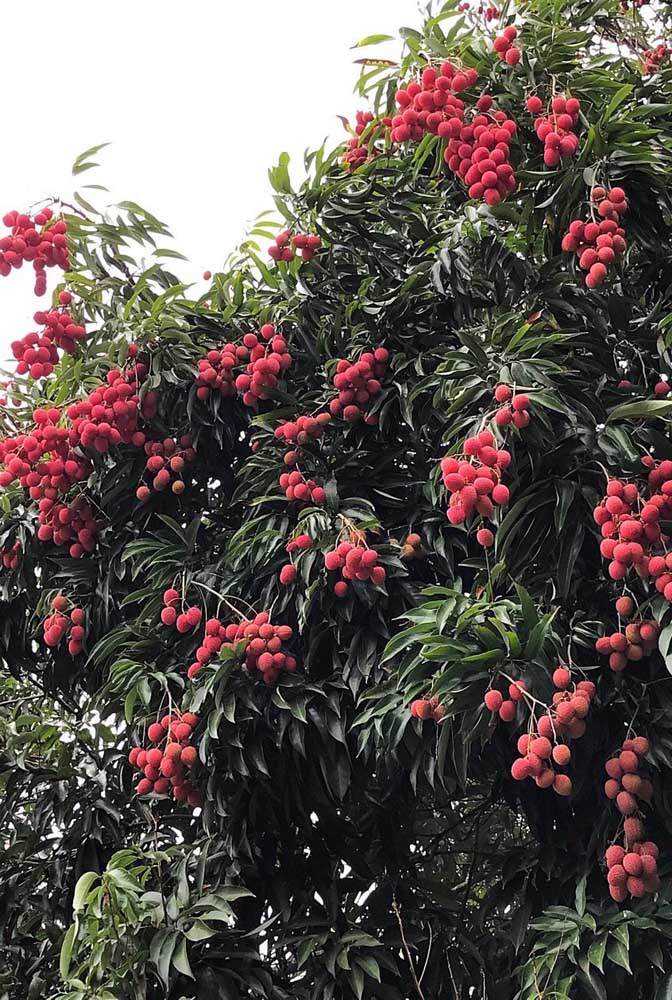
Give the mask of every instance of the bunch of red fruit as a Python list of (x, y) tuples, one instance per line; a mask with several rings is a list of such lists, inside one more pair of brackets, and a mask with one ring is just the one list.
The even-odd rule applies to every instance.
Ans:
[(248, 640), (245, 650), (245, 665), (251, 672), (257, 670), (261, 673), (264, 683), (272, 687), (277, 681), (281, 672), (292, 672), (296, 670), (297, 660), (286, 651), (285, 644), (291, 640), (293, 633), (292, 627), (285, 625), (272, 625), (269, 620), (270, 616), (268, 612), (262, 611), (251, 620), (245, 619), (239, 623), (226, 626), (225, 637), (229, 644), (235, 644), (243, 640)]
[[(626, 625), (625, 629), (597, 639), (595, 645), (596, 651), (600, 654), (609, 656), (609, 667), (613, 672), (622, 672), (629, 662), (638, 662), (657, 648), (660, 628), (657, 621), (641, 619)], [(635, 610), (634, 602), (630, 597), (624, 596), (616, 600), (616, 609), (620, 617), (631, 617)]]
[(196, 379), (196, 395), (199, 400), (207, 400), (213, 391), (225, 397), (232, 397), (236, 393), (233, 370), (239, 359), (248, 357), (248, 349), (239, 347), (232, 343), (227, 343), (220, 349), (208, 351), (205, 357), (198, 361), (198, 373)]
[(657, 869), (657, 861), (659, 854), (658, 846), (652, 841), (638, 841), (631, 844), (628, 850), (621, 846), (615, 844), (608, 848), (605, 855), (608, 870), (607, 875), (610, 896), (617, 902), (624, 902), (628, 895), (638, 899), (649, 893), (656, 893), (661, 885)]
[(11, 235), (0, 238), (0, 276), (8, 276), (12, 268), (17, 269), (21, 267), (24, 261), (31, 262), (35, 271), (35, 282), (34, 291), (36, 296), (42, 296), (46, 291), (46, 268), (56, 266), (68, 271), (69, 265), (69, 256), (67, 246), (67, 226), (65, 220), (60, 220), (48, 226), (53, 217), (53, 211), (49, 208), (43, 208), (32, 220), (29, 215), (12, 211), (3, 216), (3, 224), (11, 229)]
[(235, 383), (236, 389), (242, 393), (243, 404), (253, 406), (257, 401), (268, 399), (272, 392), (278, 385), (280, 375), (291, 366), (292, 357), (288, 350), (285, 338), (277, 333), (273, 324), (266, 324), (261, 327), (260, 333), (263, 340), (270, 342), (269, 348), (260, 342), (256, 334), (250, 332), (244, 335), (243, 344), (250, 352), (250, 360), (247, 365), (247, 372), (237, 376)]
[(251, 620), (245, 619), (238, 624), (225, 625), (217, 618), (210, 619), (206, 622), (204, 639), (200, 647), (196, 650), (195, 662), (190, 665), (187, 672), (190, 679), (194, 679), (204, 666), (210, 662), (223, 647), (231, 647), (241, 642), (246, 642), (245, 653), (245, 664), (250, 671), (258, 670), (262, 675), (264, 682), (270, 686), (276, 683), (281, 671), (292, 672), (296, 670), (297, 660), (287, 652), (284, 644), (291, 639), (293, 633), (291, 627), (270, 625), (268, 612), (261, 612)]
[(517, 130), (516, 123), (501, 110), (490, 114), (493, 99), (488, 95), (482, 95), (477, 102), (479, 112), (469, 125), (463, 124), (457, 137), (451, 137), (444, 152), (444, 159), (450, 169), (464, 180), (468, 187), (469, 198), (482, 199), (490, 206), (497, 205), (508, 194), (516, 189), (516, 181), (510, 161), (510, 143)]
[(288, 231), (283, 231), (275, 237), (274, 243), (269, 247), (268, 252), (274, 261), (292, 262), (296, 255), (298, 250), (303, 261), (310, 261), (321, 246), (321, 239), (318, 235), (300, 234), (293, 235)]
[(86, 619), (86, 613), (83, 608), (72, 606), (69, 600), (63, 595), (56, 595), (51, 602), (53, 613), (46, 618), (43, 623), (43, 636), (45, 644), (51, 648), (56, 647), (67, 633), (68, 635), (68, 651), (71, 656), (75, 656), (82, 652), (86, 633), (85, 627)]
[(20, 543), (17, 541), (10, 545), (5, 545), (0, 551), (3, 569), (13, 570), (17, 568), (19, 563), (21, 552), (21, 548)]
[(649, 779), (639, 774), (640, 758), (650, 751), (649, 741), (642, 736), (624, 740), (620, 753), (606, 761), (605, 768), (608, 777), (604, 787), (606, 797), (615, 801), (618, 811), (624, 816), (631, 816), (638, 811), (637, 798), (650, 803), (654, 789)]
[(500, 384), (495, 388), (494, 397), (497, 402), (505, 404), (495, 414), (495, 422), (498, 427), (505, 427), (512, 423), (516, 428), (521, 429), (528, 426), (530, 421), (529, 404), (529, 397), (524, 394), (514, 394), (511, 388), (505, 384)]
[(526, 106), (529, 112), (535, 116), (534, 128), (539, 140), (544, 143), (544, 162), (547, 167), (552, 168), (557, 166), (562, 158), (575, 155), (578, 149), (579, 139), (572, 130), (578, 121), (580, 102), (575, 98), (568, 98), (558, 95), (551, 99), (551, 113), (547, 115), (540, 114), (544, 104), (538, 96), (532, 95), (527, 99)]
[(164, 607), (161, 612), (161, 622), (167, 626), (175, 626), (182, 635), (201, 624), (202, 612), (198, 606), (187, 607), (184, 611), (178, 613), (178, 606), (180, 602), (180, 593), (173, 588), (169, 588), (164, 593), (163, 597)]
[[(189, 666), (187, 674), (190, 679), (194, 678), (199, 671), (215, 657), (226, 643), (226, 628), (218, 618), (207, 619), (205, 626), (205, 633), (202, 643), (197, 649), (195, 655), (195, 661)], [(172, 598), (173, 592), (168, 591), (164, 597)]]
[(289, 473), (282, 473), (279, 478), (279, 485), (283, 489), (288, 500), (307, 501), (320, 505), (326, 503), (326, 490), (311, 479), (307, 479), (300, 471), (296, 470)]
[(494, 449), (495, 439), (490, 431), (485, 430), (465, 440), (463, 460), (448, 455), (440, 462), (444, 485), (450, 495), (447, 517), (452, 525), (461, 524), (475, 511), (483, 517), (491, 517), (495, 505), (505, 504), (509, 498), (509, 489), (500, 482), (501, 472), (510, 465), (511, 457), (509, 451)]
[(603, 187), (594, 187), (591, 193), (591, 201), (597, 205), (597, 213), (600, 217), (600, 221), (588, 221), (574, 220), (562, 240), (562, 249), (567, 252), (573, 252), (579, 257), (579, 267), (588, 272), (585, 278), (586, 287), (593, 289), (599, 287), (607, 277), (609, 265), (626, 251), (625, 231), (620, 225), (620, 216), (627, 211), (628, 206), (625, 194), (622, 188), (616, 187), (607, 192)]
[[(74, 353), (77, 344), (85, 338), (86, 332), (84, 327), (74, 322), (69, 311), (62, 309), (48, 312), (37, 311), (34, 316), (35, 322), (41, 324), (44, 328), (41, 333), (34, 331), (27, 334), (20, 340), (11, 343), (12, 354), (18, 363), (16, 369), (18, 375), (29, 374), (31, 378), (36, 379), (49, 376), (52, 372), (59, 359), (57, 347), (70, 354)], [(59, 300), (63, 305), (71, 303), (71, 295), (67, 292), (60, 292)]]
[(513, 66), (517, 65), (521, 57), (521, 50), (513, 44), (518, 35), (518, 32), (514, 25), (504, 28), (503, 32), (494, 39), (493, 48), (501, 60), (505, 61), (509, 66)]
[(410, 706), (410, 713), (412, 717), (418, 718), (424, 721), (431, 719), (436, 722), (442, 721), (446, 713), (446, 707), (441, 705), (437, 696), (432, 696), (428, 698), (415, 699)]
[(90, 393), (86, 399), (72, 404), (66, 412), (73, 425), (68, 438), (74, 447), (92, 448), (99, 453), (105, 453), (114, 445), (133, 443), (137, 448), (145, 444), (145, 434), (139, 428), (140, 414), (148, 420), (156, 414), (157, 398), (153, 391), (144, 396), (141, 408), (139, 392), (140, 386), (148, 371), (146, 364), (138, 363), (123, 371), (112, 369), (106, 376), (107, 386), (102, 385)]
[(386, 572), (384, 567), (378, 563), (378, 554), (376, 550), (368, 547), (361, 531), (352, 540), (339, 543), (335, 549), (325, 553), (324, 561), (327, 571), (339, 571), (342, 578), (333, 585), (333, 591), (337, 597), (342, 598), (348, 593), (348, 581), (355, 580), (362, 582), (369, 581), (375, 586), (382, 586), (386, 577)]
[(69, 442), (69, 433), (66, 427), (57, 426), (61, 418), (61, 412), (55, 407), (46, 410), (38, 407), (33, 414), (36, 426), (27, 434), (21, 434), (0, 440), (0, 461), (6, 466), (0, 474), (0, 486), (8, 486), (16, 479), (24, 489), (28, 489), (31, 500), (39, 500), (44, 497), (55, 500), (60, 492), (67, 492), (73, 483), (86, 479), (91, 469), (90, 462), (72, 451)]
[(366, 408), (372, 398), (380, 393), (382, 389), (381, 381), (386, 372), (389, 353), (385, 347), (378, 347), (371, 351), (364, 352), (355, 363), (345, 359), (338, 360), (332, 385), (338, 390), (338, 397), (331, 400), (329, 405), (330, 413), (334, 416), (342, 416), (346, 422), (354, 423), (363, 418), (366, 424), (375, 425), (378, 421), (377, 415), (367, 414)]
[(383, 138), (392, 125), (392, 119), (388, 117), (375, 121), (372, 112), (357, 111), (356, 115), (355, 134), (348, 142), (347, 149), (342, 158), (344, 164), (351, 173), (365, 163), (379, 155), (381, 151), (375, 143), (378, 139)]
[[(313, 544), (313, 540), (308, 534), (302, 533), (289, 541), (286, 546), (287, 553), (291, 555), (296, 552), (300, 553), (309, 550)], [(291, 584), (296, 580), (297, 574), (297, 569), (294, 563), (290, 561), (281, 568), (279, 576), (280, 583), (287, 586)]]
[(643, 73), (652, 74), (657, 72), (663, 60), (672, 53), (672, 48), (662, 43), (660, 43), (653, 48), (645, 50), (642, 55), (643, 67)]
[[(275, 428), (274, 435), (277, 440), (293, 445), (304, 446), (319, 439), (322, 435), (326, 427), (331, 422), (331, 415), (327, 413), (320, 413), (315, 417), (302, 415), (291, 421), (282, 421), (279, 426)], [(295, 465), (299, 456), (298, 451), (290, 450), (285, 454), (284, 461), (286, 465)]]
[(51, 375), (59, 359), (58, 351), (50, 336), (33, 331), (25, 335), (20, 340), (12, 341), (10, 346), (13, 356), (17, 362), (16, 371), (17, 376), (28, 374), (35, 380)]
[(464, 102), (455, 95), (474, 85), (478, 78), (478, 73), (472, 68), (461, 70), (449, 62), (444, 62), (438, 71), (430, 66), (423, 70), (420, 83), (414, 81), (397, 91), (395, 99), (401, 110), (391, 120), (391, 138), (393, 142), (402, 143), (410, 140), (419, 142), (427, 132), (442, 138), (459, 137), (462, 128), (465, 108)]
[[(603, 540), (600, 546), (602, 556), (610, 561), (608, 571), (611, 579), (617, 581), (624, 579), (632, 566), (642, 579), (651, 576), (659, 578), (656, 584), (661, 593), (665, 593), (667, 556), (654, 557), (651, 551), (654, 545), (666, 542), (666, 537), (661, 530), (660, 522), (669, 518), (672, 507), (672, 479), (663, 481), (659, 492), (652, 493), (643, 503), (637, 485), (613, 479), (608, 481), (606, 495), (593, 510), (593, 517), (600, 529)], [(672, 591), (670, 591), (666, 598), (672, 600)]]
[(146, 442), (144, 446), (145, 454), (147, 455), (146, 470), (153, 476), (151, 489), (146, 485), (141, 485), (136, 492), (137, 499), (141, 502), (146, 502), (150, 498), (152, 489), (159, 492), (165, 491), (169, 486), (174, 494), (181, 494), (185, 490), (185, 485), (182, 475), (186, 465), (194, 461), (196, 453), (192, 446), (192, 440), (190, 434), (184, 434), (177, 443), (173, 438), (167, 438), (160, 442)]
[(321, 246), (321, 239), (318, 235), (302, 234), (297, 234), (292, 237), (292, 244), (295, 250), (299, 251), (301, 258), (305, 261), (310, 261), (314, 256), (316, 252)]
[[(595, 685), (589, 681), (581, 681), (574, 685), (570, 671), (565, 667), (558, 667), (553, 674), (553, 683), (556, 689), (553, 695), (551, 703), (541, 715), (537, 715), (535, 705), (539, 702), (530, 700), (530, 704), (532, 733), (556, 742), (559, 735), (566, 735), (573, 740), (582, 737), (586, 729), (585, 720), (596, 692)], [(484, 698), (484, 703), (491, 712), (496, 713), (502, 721), (510, 722), (515, 719), (517, 712), (517, 703), (528, 699), (527, 687), (523, 679), (510, 682), (508, 689), (508, 698), (505, 699), (501, 692), (494, 688), (488, 691)]]
[(203, 797), (187, 777), (198, 758), (197, 749), (188, 743), (199, 718), (193, 713), (186, 712), (182, 714), (168, 714), (148, 728), (148, 740), (156, 746), (148, 748), (134, 747), (129, 753), (129, 763), (144, 774), (136, 788), (137, 795), (157, 794), (161, 795), (172, 794), (176, 801), (187, 801), (192, 808), (201, 807)]
[(608, 869), (607, 879), (611, 896), (618, 902), (623, 902), (628, 895), (637, 898), (657, 891), (660, 885), (657, 869), (658, 847), (654, 842), (644, 840), (645, 833), (638, 802), (650, 803), (653, 795), (652, 781), (640, 774), (642, 759), (650, 750), (649, 741), (643, 737), (635, 737), (624, 740), (621, 751), (606, 762), (605, 769), (608, 776), (604, 786), (606, 797), (615, 802), (617, 809), (624, 817), (624, 829), (625, 847), (613, 845), (607, 849), (605, 856)]
[(69, 544), (69, 555), (73, 558), (81, 558), (95, 549), (98, 534), (100, 526), (96, 519), (93, 507), (81, 493), (68, 503), (57, 501), (45, 495), (38, 503), (38, 526), (37, 536), (40, 541), (51, 541), (58, 546)]

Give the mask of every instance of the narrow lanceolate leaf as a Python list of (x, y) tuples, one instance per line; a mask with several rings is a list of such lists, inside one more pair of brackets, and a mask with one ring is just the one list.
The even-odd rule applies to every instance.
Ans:
[[(220, 72), (222, 97), (202, 94), (182, 52), (207, 61), (223, 36), (219, 3), (195, 45), (186, 33), (170, 74), (157, 67), (162, 42), (150, 18), (134, 17), (124, 72), (142, 94), (128, 101), (119, 87), (114, 27), (95, 36), (96, 75), (84, 71), (80, 49), (51, 42), (61, 7), (46, 4), (34, 31), (10, 34), (2, 49), (6, 100), (19, 100), (34, 77), (47, 99), (65, 94), (59, 114), (32, 115), (40, 165), (58, 164), (84, 90), (109, 79), (105, 97), (152, 132), (135, 167), (141, 187), (156, 176), (193, 223), (187, 258), (154, 208), (126, 197), (110, 205), (107, 149), (96, 145), (76, 158), (70, 191), (54, 177), (1, 218), (0, 295), (6, 336), (0, 404), (0, 1000), (239, 1000), (671, 1000), (672, 702), (672, 59), (667, 2), (541, 2), (484, 10), (456, 1), (416, 5), (398, 36), (371, 33), (340, 57), (358, 66), (354, 101), (328, 107), (333, 49), (353, 5), (341, 4), (302, 48), (301, 5), (287, 3), (274, 21), (259, 4), (236, 5), (245, 70)], [(221, 240), (228, 202), (262, 169), (254, 141), (284, 115), (313, 135), (338, 135), (270, 163), (267, 193), (232, 246)], [(8, 126), (4, 170), (31, 177), (30, 143)], [(209, 121), (187, 128), (175, 109), (199, 102)], [(134, 71), (139, 60), (154, 85), (149, 100)], [(25, 326), (6, 308), (13, 293)], [(185, 150), (189, 171), (166, 148)]]

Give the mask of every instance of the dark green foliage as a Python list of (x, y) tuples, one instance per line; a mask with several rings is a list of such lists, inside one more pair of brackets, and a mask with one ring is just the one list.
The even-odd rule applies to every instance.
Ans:
[[(672, 994), (670, 871), (672, 734), (669, 605), (654, 590), (646, 610), (663, 624), (660, 651), (616, 676), (594, 652), (595, 637), (616, 630), (615, 588), (606, 575), (591, 510), (604, 494), (607, 475), (639, 476), (644, 452), (670, 459), (669, 402), (652, 396), (661, 372), (672, 376), (672, 67), (644, 76), (637, 53), (654, 42), (640, 13), (608, 0), (571, 5), (535, 0), (520, 13), (522, 64), (510, 70), (452, 2), (441, 6), (419, 31), (404, 28), (403, 64), (365, 66), (361, 89), (381, 115), (391, 111), (396, 87), (430, 59), (461, 58), (481, 75), (469, 101), (485, 90), (520, 126), (511, 150), (520, 190), (492, 210), (474, 202), (444, 166), (440, 139), (385, 151), (352, 174), (343, 169), (340, 150), (306, 155), (306, 181), (294, 192), (284, 156), (270, 175), (278, 211), (296, 231), (318, 233), (324, 245), (311, 263), (271, 264), (264, 249), (277, 231), (264, 217), (200, 300), (162, 266), (166, 227), (132, 202), (105, 216), (79, 197), (85, 215), (67, 215), (74, 267), (66, 279), (89, 335), (82, 353), (64, 358), (43, 389), (22, 382), (17, 406), (0, 412), (4, 434), (28, 424), (35, 405), (63, 406), (95, 388), (136, 342), (151, 369), (143, 391), (158, 392), (158, 414), (145, 428), (152, 441), (191, 432), (197, 453), (181, 496), (167, 492), (136, 502), (146, 456), (131, 444), (94, 457), (95, 470), (84, 487), (105, 522), (94, 556), (75, 560), (36, 538), (36, 509), (16, 483), (3, 491), (0, 544), (21, 541), (22, 563), (0, 577), (0, 836), (0, 996), (6, 1000), (237, 1000), (246, 996), (276, 1000), (618, 1000), (667, 1000)], [(599, 688), (584, 737), (573, 748), (571, 798), (509, 777), (521, 724), (492, 724), (482, 697), (497, 672), (525, 679), (537, 698), (551, 697), (550, 671), (562, 661)], [(470, 530), (448, 524), (438, 462), (491, 419), (496, 384), (513, 383), (530, 395), (531, 425), (508, 433), (510, 503), (496, 514), (496, 544), (486, 554)], [(661, 846), (661, 893), (618, 906), (609, 899), (602, 854), (617, 832), (617, 812), (602, 792), (604, 761), (617, 749), (631, 722), (650, 742), (655, 795), (646, 813), (647, 835)], [(334, 420), (319, 443), (307, 447), (300, 468), (328, 489), (324, 507), (287, 502), (278, 486), (283, 450), (272, 434), (279, 420), (327, 408), (337, 361), (381, 344), (391, 352), (373, 427)], [(203, 629), (180, 635), (160, 623), (163, 590), (172, 586), (223, 622), (265, 608), (291, 629), (299, 669), (269, 688), (240, 665), (240, 650), (224, 653), (192, 683), (186, 677)], [(127, 753), (171, 703), (197, 713), (203, 810), (135, 797)], [(194, 375), (205, 352), (269, 321), (284, 333), (294, 362), (271, 401), (254, 411), (237, 399), (197, 399)], [(561, 240), (572, 219), (585, 217), (589, 186), (605, 182), (626, 189), (628, 252), (599, 291), (590, 292)], [(581, 99), (579, 156), (547, 171), (524, 99), (535, 87), (547, 94), (552, 82)], [(339, 601), (322, 557), (351, 526), (366, 532), (388, 574), (383, 588), (359, 582)], [(45, 649), (41, 625), (57, 592), (88, 609), (86, 655)], [(299, 557), (296, 585), (278, 584), (288, 539), (308, 532), (316, 546)], [(447, 709), (440, 726), (410, 717), (410, 701), (431, 692)], [(409, 531), (422, 535), (424, 558), (404, 560), (401, 545)], [(143, 272), (136, 259), (153, 251), (156, 262)], [(657, 25), (669, 28), (667, 8), (660, 4)], [(626, 372), (634, 389), (616, 388)]]

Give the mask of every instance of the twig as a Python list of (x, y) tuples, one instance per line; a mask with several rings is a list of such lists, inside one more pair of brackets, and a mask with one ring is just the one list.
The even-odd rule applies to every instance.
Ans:
[(404, 928), (399, 907), (395, 895), (393, 898), (392, 907), (396, 917), (399, 926), (403, 949), (407, 959), (411, 972), (416, 991), (421, 1000), (425, 1000), (421, 985), (416, 974), (409, 946), (406, 939)]

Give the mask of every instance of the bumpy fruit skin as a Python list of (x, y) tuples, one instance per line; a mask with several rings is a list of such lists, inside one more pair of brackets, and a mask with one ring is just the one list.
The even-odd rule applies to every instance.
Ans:
[(502, 694), (498, 691), (493, 689), (493, 690), (487, 692), (484, 698), (485, 706), (492, 712), (498, 712), (502, 705), (504, 700)]
[(557, 774), (553, 782), (553, 790), (559, 795), (564, 797), (571, 795), (572, 789), (572, 783), (570, 778), (567, 775)]
[(296, 567), (290, 563), (282, 566), (279, 576), (280, 583), (285, 586), (291, 585), (297, 579), (297, 572)]
[(514, 720), (517, 712), (516, 707), (516, 703), (512, 700), (507, 700), (502, 703), (498, 713), (503, 722), (510, 722)]
[(567, 688), (571, 682), (571, 673), (567, 668), (559, 667), (554, 672), (552, 678), (554, 686), (559, 689), (563, 690)]

